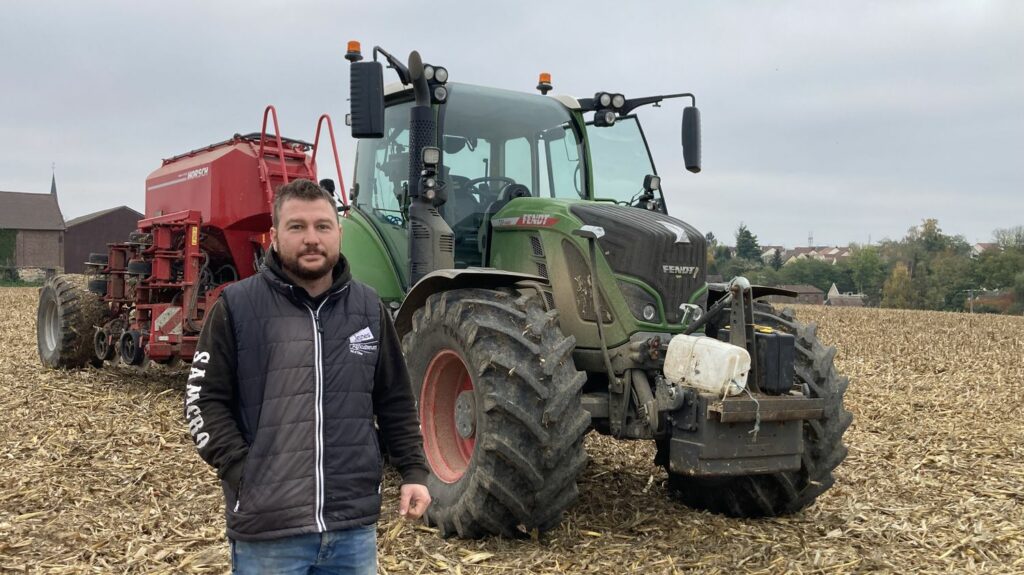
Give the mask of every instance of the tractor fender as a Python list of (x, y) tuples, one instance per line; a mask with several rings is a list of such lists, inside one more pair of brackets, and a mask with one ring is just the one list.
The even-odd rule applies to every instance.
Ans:
[(416, 310), (423, 306), (429, 296), (435, 293), (457, 289), (470, 288), (492, 289), (513, 286), (524, 281), (548, 285), (548, 279), (535, 275), (489, 268), (467, 268), (465, 269), (444, 269), (429, 273), (413, 286), (404, 299), (395, 318), (395, 325), (400, 337), (412, 330), (412, 317)]

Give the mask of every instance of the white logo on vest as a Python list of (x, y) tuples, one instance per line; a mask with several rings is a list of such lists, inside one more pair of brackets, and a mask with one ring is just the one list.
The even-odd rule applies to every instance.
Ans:
[(365, 327), (350, 337), (350, 352), (357, 355), (364, 355), (368, 353), (372, 353), (377, 351), (377, 342), (373, 341), (374, 337), (369, 327)]

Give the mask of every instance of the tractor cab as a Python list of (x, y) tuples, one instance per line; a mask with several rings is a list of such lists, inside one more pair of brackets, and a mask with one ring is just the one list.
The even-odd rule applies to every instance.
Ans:
[[(588, 197), (583, 128), (564, 105), (554, 99), (504, 90), (460, 84), (448, 85), (448, 98), (436, 106), (441, 157), (436, 184), (447, 200), (436, 208), (453, 233), (455, 268), (485, 265), (486, 216), (494, 214), (512, 199), (531, 197), (570, 199), (580, 200)], [(410, 89), (395, 95), (385, 112), (383, 138), (360, 140), (357, 157), (356, 178), (359, 192), (353, 203), (367, 213), (386, 237), (393, 237), (395, 249), (402, 243), (392, 232), (405, 227), (409, 153), (409, 114), (413, 103)]]
[[(491, 218), (514, 199), (525, 198), (572, 201), (596, 201), (618, 206), (639, 208), (668, 215), (657, 174), (640, 122), (629, 108), (681, 95), (629, 100), (618, 94), (599, 93), (592, 99), (540, 95), (465, 84), (440, 82), (432, 75), (429, 106), (434, 132), (427, 140), (441, 152), (433, 180), (438, 199), (430, 203), (449, 229), (440, 232), (451, 237), (454, 270), (493, 265)], [(418, 179), (410, 168), (419, 152), (412, 150), (410, 114), (416, 105), (414, 86), (401, 82), (386, 86), (376, 135), (359, 138), (352, 203), (387, 246), (393, 261), (400, 262), (409, 257), (409, 213)], [(405, 291), (415, 282), (404, 265), (395, 278)], [(354, 112), (366, 96), (353, 91)], [(594, 120), (586, 121), (584, 113), (594, 111)], [(700, 144), (696, 137), (689, 147), (696, 149)], [(689, 131), (700, 134), (696, 125)]]

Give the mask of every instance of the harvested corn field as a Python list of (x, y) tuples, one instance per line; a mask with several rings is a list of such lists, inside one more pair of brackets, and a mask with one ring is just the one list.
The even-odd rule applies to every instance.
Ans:
[[(837, 484), (810, 508), (794, 516), (764, 520), (737, 520), (691, 511), (667, 498), (665, 472), (653, 465), (653, 445), (615, 441), (592, 434), (586, 446), (592, 460), (581, 481), (581, 498), (558, 529), (534, 539), (466, 541), (441, 539), (430, 528), (398, 520), (395, 475), (388, 475), (384, 515), (378, 529), (381, 573), (769, 573), (946, 572), (1024, 573), (1024, 392), (1024, 318), (924, 312), (800, 306), (798, 318), (819, 323), (821, 340), (839, 346), (837, 368), (853, 380), (845, 400), (856, 419), (845, 437), (851, 453), (837, 471)], [(36, 289), (0, 288), (2, 348), (0, 370), (0, 572), (55, 573), (223, 573), (229, 569), (220, 494), (214, 474), (195, 454), (181, 417), (184, 371), (114, 369), (53, 372), (39, 366), (35, 338)]]

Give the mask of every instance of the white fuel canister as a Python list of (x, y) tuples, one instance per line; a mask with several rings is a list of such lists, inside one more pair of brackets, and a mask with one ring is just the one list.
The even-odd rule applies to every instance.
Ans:
[(751, 364), (751, 358), (746, 349), (708, 337), (679, 334), (670, 339), (664, 369), (665, 377), (676, 384), (721, 396), (741, 394), (745, 388)]

